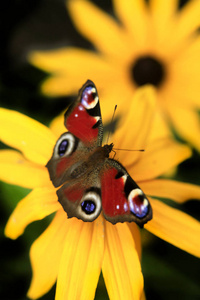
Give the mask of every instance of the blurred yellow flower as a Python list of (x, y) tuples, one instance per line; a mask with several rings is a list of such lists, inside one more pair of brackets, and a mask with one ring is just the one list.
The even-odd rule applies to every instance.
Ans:
[(119, 113), (126, 113), (132, 99), (132, 95), (136, 88), (147, 83), (154, 85), (158, 92), (158, 106), (166, 121), (173, 125), (178, 134), (200, 151), (199, 126), (199, 117), (196, 111), (200, 109), (200, 102), (199, 98), (200, 92), (200, 38), (197, 30), (200, 24), (200, 0), (190, 0), (182, 9), (178, 11), (178, 0), (150, 0), (148, 4), (143, 0), (113, 0), (114, 13), (119, 22), (89, 1), (79, 0), (66, 1), (68, 9), (76, 27), (83, 36), (92, 42), (98, 52), (78, 48), (66, 47), (55, 50), (34, 52), (30, 54), (29, 61), (39, 68), (52, 73), (52, 77), (48, 78), (42, 85), (43, 92), (50, 96), (67, 95), (75, 93), (82, 83), (91, 77), (99, 88), (99, 94), (103, 100), (101, 105), (104, 118), (104, 122), (109, 120), (114, 105), (118, 104)]
[[(56, 140), (65, 130), (62, 119), (58, 127), (58, 122), (53, 122), (50, 129), (36, 121), (15, 111), (0, 108), (0, 137), (2, 142), (17, 150), (8, 149), (0, 151), (0, 179), (10, 184), (14, 184), (33, 189), (25, 198), (21, 200), (10, 217), (5, 229), (5, 234), (14, 240), (23, 233), (27, 225), (48, 215), (56, 212), (54, 219), (46, 230), (33, 244), (30, 251), (30, 256), (33, 272), (33, 279), (27, 295), (31, 298), (36, 299), (47, 292), (57, 280), (56, 300), (71, 299), (94, 299), (99, 276), (102, 271), (106, 286), (110, 299), (140, 299), (143, 291), (143, 278), (140, 263), (141, 248), (140, 239), (140, 233), (135, 223), (119, 223), (113, 225), (105, 220), (101, 214), (94, 222), (84, 222), (75, 218), (67, 219), (67, 215), (57, 200), (56, 191), (52, 185), (45, 165), (51, 156)], [(151, 196), (168, 198), (180, 203), (190, 198), (200, 198), (200, 188), (194, 185), (165, 179), (155, 179), (190, 156), (192, 151), (186, 146), (177, 144), (167, 136), (148, 143), (148, 138), (154, 114), (155, 98), (153, 90), (149, 87), (137, 90), (131, 103), (131, 110), (123, 127), (116, 131), (112, 139), (116, 147), (124, 148), (136, 146), (145, 146), (145, 152), (127, 152), (125, 156), (122, 150), (117, 153), (117, 158), (127, 169), (132, 177), (149, 197), (153, 210), (153, 219), (144, 226), (149, 231), (172, 244), (196, 256), (200, 257), (200, 241), (198, 237), (200, 233), (200, 226), (198, 221), (188, 215), (161, 202), (152, 198)], [(131, 126), (135, 128), (133, 133), (125, 135)], [(138, 118), (133, 118), (136, 110)]]

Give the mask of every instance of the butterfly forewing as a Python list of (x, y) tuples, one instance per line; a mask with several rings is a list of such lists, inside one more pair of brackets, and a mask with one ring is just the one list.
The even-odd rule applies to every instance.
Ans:
[(80, 90), (78, 98), (69, 108), (65, 114), (65, 125), (68, 130), (78, 138), (85, 144), (87, 145), (92, 143), (99, 147), (102, 144), (103, 130), (100, 107), (99, 103), (99, 99), (96, 87), (92, 81), (88, 80), (83, 86)]
[(65, 114), (65, 126), (69, 131), (61, 136), (56, 143), (53, 154), (50, 160), (47, 164), (50, 176), (54, 186), (58, 187), (66, 181), (70, 180), (70, 175), (77, 166), (82, 164), (89, 154), (89, 150), (94, 148), (102, 144), (103, 128), (100, 109), (99, 100), (96, 87), (92, 81), (88, 80), (80, 90), (77, 100), (71, 105)]

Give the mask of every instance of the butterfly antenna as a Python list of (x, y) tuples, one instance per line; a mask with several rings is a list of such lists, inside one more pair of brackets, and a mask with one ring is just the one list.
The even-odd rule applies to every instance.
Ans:
[(113, 150), (117, 150), (128, 151), (138, 151), (143, 152), (146, 150), (144, 149), (125, 149), (117, 148), (113, 148)]
[[(112, 129), (112, 126), (115, 114), (117, 107), (117, 105), (115, 105), (115, 106), (112, 117), (111, 122), (111, 127)], [(108, 132), (107, 141), (107, 145), (110, 137), (111, 130)]]

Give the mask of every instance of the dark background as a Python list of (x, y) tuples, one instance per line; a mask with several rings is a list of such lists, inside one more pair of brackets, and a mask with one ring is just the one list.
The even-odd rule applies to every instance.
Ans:
[[(0, 3), (0, 31), (0, 106), (19, 111), (47, 125), (58, 114), (63, 110), (72, 99), (68, 97), (48, 98), (40, 93), (40, 83), (49, 75), (27, 64), (26, 57), (30, 50), (56, 48), (65, 45), (71, 45), (90, 49), (94, 47), (80, 35), (75, 29), (66, 10), (64, 0), (8, 0)], [(142, 265), (145, 281), (145, 290), (147, 299), (184, 299), (200, 299), (199, 274), (199, 260), (188, 254), (155, 237), (144, 230), (142, 231), (143, 249)], [(49, 218), (34, 223), (28, 226), (24, 235), (14, 241), (4, 237), (4, 227), (9, 216), (20, 199), (27, 195), (29, 190), (0, 182), (0, 300), (25, 300), (27, 291), (31, 280), (31, 268), (29, 260), (29, 250), (32, 243), (46, 227), (49, 222)], [(194, 156), (179, 167), (178, 179), (195, 183), (199, 183), (200, 158), (194, 150)], [(199, 219), (200, 204), (196, 200), (192, 200), (178, 208)], [(108, 299), (102, 276), (99, 281), (96, 295), (96, 299)], [(109, 13), (113, 14), (111, 0), (98, 1), (94, 2)], [(41, 299), (43, 300), (54, 299), (55, 287)], [(180, 6), (184, 5), (185, 1), (181, 1)], [(2, 149), (6, 146), (1, 144)]]

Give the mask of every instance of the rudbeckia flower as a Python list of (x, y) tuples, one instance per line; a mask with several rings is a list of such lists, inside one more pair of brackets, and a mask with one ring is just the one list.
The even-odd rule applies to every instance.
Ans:
[[(27, 225), (34, 221), (39, 220), (50, 214), (56, 213), (49, 227), (44, 232), (33, 244), (30, 251), (30, 256), (33, 272), (33, 278), (27, 295), (34, 300), (46, 293), (57, 280), (56, 299), (93, 299), (101, 269), (110, 299), (140, 299), (143, 292), (143, 279), (140, 262), (141, 250), (139, 229), (135, 223), (118, 223), (114, 225), (105, 220), (101, 214), (94, 222), (84, 222), (75, 218), (68, 219), (66, 214), (57, 199), (56, 191), (51, 182), (45, 164), (50, 159), (57, 137), (66, 130), (61, 120), (59, 126), (57, 119), (49, 128), (32, 119), (18, 112), (0, 108), (0, 137), (2, 142), (13, 148), (0, 151), (0, 179), (8, 183), (22, 186), (33, 190), (23, 199), (19, 203), (10, 217), (5, 229), (6, 236), (15, 239), (23, 233)], [(148, 142), (148, 138), (154, 114), (155, 97), (152, 89), (147, 87), (136, 92), (132, 101), (130, 113), (123, 127), (119, 128), (111, 138), (116, 147), (124, 148), (145, 147), (146, 152), (127, 152), (125, 156), (122, 150), (117, 152), (117, 158), (127, 169), (132, 177), (149, 197), (153, 211), (153, 219), (144, 226), (149, 231), (172, 244), (196, 256), (200, 256), (200, 241), (197, 237), (200, 233), (199, 223), (192, 217), (153, 198), (154, 197), (168, 198), (180, 203), (190, 198), (200, 198), (200, 188), (194, 185), (166, 179), (158, 179), (158, 177), (190, 156), (191, 152), (187, 146), (179, 144), (167, 137)], [(135, 128), (130, 138), (128, 134), (130, 127)], [(133, 115), (137, 110), (137, 118)]]
[(198, 30), (200, 23), (200, 1), (190, 0), (182, 9), (178, 10), (178, 0), (150, 0), (148, 4), (143, 0), (112, 0), (116, 20), (89, 1), (79, 0), (66, 1), (69, 12), (76, 27), (81, 34), (93, 44), (98, 52), (72, 47), (65, 47), (55, 50), (34, 52), (30, 54), (29, 59), (34, 65), (53, 74), (42, 84), (42, 91), (49, 96), (69, 95), (75, 93), (79, 87), (86, 78), (92, 78), (99, 87), (99, 91), (103, 100), (101, 104), (104, 115), (104, 122), (108, 120), (115, 104), (118, 104), (119, 113), (124, 114), (132, 101), (132, 95), (136, 88), (150, 83), (157, 88), (158, 94), (157, 102), (158, 108), (164, 116), (166, 121), (173, 126), (179, 135), (200, 151), (199, 126), (199, 117), (196, 111), (200, 109), (199, 97), (200, 93), (200, 58), (199, 54), (200, 44)]

